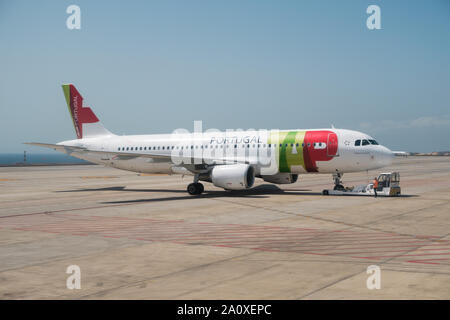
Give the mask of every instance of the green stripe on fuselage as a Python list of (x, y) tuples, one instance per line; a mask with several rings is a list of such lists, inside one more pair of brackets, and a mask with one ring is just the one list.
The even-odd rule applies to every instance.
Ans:
[(288, 131), (286, 132), (279, 132), (277, 137), (275, 133), (270, 137), (269, 143), (275, 143), (277, 144), (279, 159), (279, 172), (292, 172), (292, 166), (300, 166), (305, 167), (303, 156), (303, 150), (302, 145), (306, 131)]

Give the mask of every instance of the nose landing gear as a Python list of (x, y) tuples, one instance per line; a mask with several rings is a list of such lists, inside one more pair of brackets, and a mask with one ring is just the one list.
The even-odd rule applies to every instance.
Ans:
[(334, 185), (334, 190), (345, 190), (345, 189), (342, 183), (341, 179), (343, 175), (343, 173), (335, 172), (337, 173), (333, 173), (333, 178), (335, 186)]

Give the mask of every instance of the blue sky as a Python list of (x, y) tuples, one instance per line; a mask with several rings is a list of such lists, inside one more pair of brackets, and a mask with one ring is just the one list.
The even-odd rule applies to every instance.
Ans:
[[(20, 143), (28, 141), (53, 142), (76, 138), (60, 85), (64, 83), (74, 83), (106, 127), (116, 134), (169, 133), (178, 127), (193, 130), (193, 120), (203, 120), (203, 128), (274, 128), (281, 129), (335, 127), (360, 130), (372, 135), (385, 145), (396, 150), (421, 151), (450, 150), (450, 2), (444, 0), (422, 1), (357, 1), (195, 1), (40, 1), (0, 0), (0, 132), (2, 139), (2, 153), (38, 150)], [(375, 3), (381, 7), (381, 30), (367, 30), (366, 25), (366, 7)], [(81, 30), (66, 29), (67, 8), (71, 3), (81, 7)]]

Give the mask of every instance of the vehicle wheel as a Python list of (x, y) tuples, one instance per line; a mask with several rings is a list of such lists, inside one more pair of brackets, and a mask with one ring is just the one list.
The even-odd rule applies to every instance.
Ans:
[(329, 194), (328, 190), (323, 190), (322, 194), (324, 195), (328, 195)]
[(334, 190), (345, 190), (344, 186), (340, 184), (336, 185), (335, 184)]
[(187, 186), (187, 190), (190, 195), (194, 195), (198, 194), (199, 189), (197, 185), (198, 184), (192, 183)]

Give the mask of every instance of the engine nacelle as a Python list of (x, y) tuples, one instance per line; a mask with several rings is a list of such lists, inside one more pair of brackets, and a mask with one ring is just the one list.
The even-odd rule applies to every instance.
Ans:
[(298, 180), (298, 176), (297, 174), (283, 173), (277, 173), (279, 174), (272, 175), (268, 175), (262, 176), (262, 179), (267, 182), (278, 184), (289, 184), (294, 183)]
[(255, 178), (255, 172), (253, 167), (247, 164), (233, 164), (229, 165), (218, 165), (213, 168), (210, 175), (212, 182), (215, 186), (230, 190), (239, 190), (251, 188), (253, 186)]

